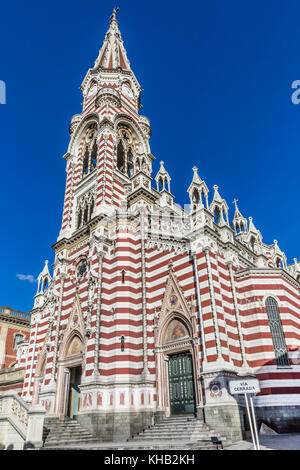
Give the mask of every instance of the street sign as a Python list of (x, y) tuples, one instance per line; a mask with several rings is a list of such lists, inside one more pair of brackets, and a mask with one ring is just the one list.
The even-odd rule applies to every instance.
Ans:
[(253, 378), (254, 379), (234, 380), (233, 380), (229, 382), (230, 392), (232, 395), (237, 394), (255, 394), (260, 392), (260, 387), (259, 382), (257, 379)]
[[(260, 392), (260, 387), (258, 379), (252, 378), (246, 379), (241, 380), (233, 380), (229, 382), (229, 388), (232, 395), (240, 394), (244, 395), (247, 411), (248, 417), (254, 448), (256, 450), (260, 450), (259, 439), (257, 430), (257, 426), (254, 407), (253, 402), (252, 395)], [(249, 397), (251, 408), (251, 412), (249, 406), (248, 399), (248, 395), (250, 395)]]

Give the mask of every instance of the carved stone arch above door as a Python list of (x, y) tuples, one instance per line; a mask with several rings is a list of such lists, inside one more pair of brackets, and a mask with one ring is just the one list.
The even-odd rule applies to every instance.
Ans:
[(155, 326), (154, 330), (156, 347), (162, 346), (167, 326), (175, 317), (185, 325), (189, 333), (191, 339), (197, 339), (197, 333), (196, 316), (194, 312), (193, 313), (184, 295), (183, 291), (171, 267), (166, 285), (165, 292), (159, 316), (156, 317)]
[[(193, 396), (189, 405), (185, 405), (185, 391), (182, 396), (182, 404), (184, 413), (187, 409), (185, 406), (189, 406), (190, 410), (196, 410), (201, 407), (203, 402), (200, 381), (199, 343), (199, 339), (197, 331), (196, 314), (185, 298), (184, 293), (174, 272), (171, 265), (160, 312), (156, 317), (154, 330), (155, 338), (156, 369), (157, 379), (157, 400), (158, 410), (169, 416), (174, 413), (174, 387), (178, 387), (180, 381), (180, 389), (184, 390), (193, 389)], [(173, 375), (174, 367), (178, 365), (183, 370), (178, 384), (174, 382), (178, 379)], [(189, 364), (190, 372), (186, 375), (186, 368), (183, 364)]]
[(71, 344), (75, 337), (79, 338), (82, 344), (82, 350), (78, 354), (82, 354), (85, 349), (85, 343), (86, 331), (85, 324), (78, 294), (76, 296), (69, 319), (65, 330), (63, 334), (62, 340), (59, 351), (59, 360), (65, 360), (70, 352), (70, 348)]

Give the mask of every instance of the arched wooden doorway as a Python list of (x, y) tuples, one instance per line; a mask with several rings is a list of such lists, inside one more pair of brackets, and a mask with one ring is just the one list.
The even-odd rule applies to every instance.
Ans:
[(201, 401), (201, 396), (197, 384), (197, 377), (199, 376), (197, 356), (197, 340), (193, 339), (192, 327), (184, 316), (177, 312), (172, 312), (165, 320), (157, 339), (156, 355), (157, 365), (158, 403), (158, 407), (166, 413), (166, 416), (187, 415), (195, 415), (197, 410), (197, 406)]
[(59, 362), (57, 396), (57, 413), (61, 420), (65, 418), (70, 419), (74, 418), (78, 413), (80, 406), (80, 390), (79, 386), (81, 383), (82, 370), (83, 354), (83, 341), (77, 331), (76, 334), (73, 334), (66, 343), (66, 347), (64, 349), (62, 357)]

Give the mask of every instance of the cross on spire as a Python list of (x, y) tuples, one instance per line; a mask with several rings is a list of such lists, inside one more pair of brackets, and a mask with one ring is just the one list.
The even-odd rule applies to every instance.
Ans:
[(113, 12), (110, 18), (110, 21), (115, 21), (113, 20), (117, 21), (116, 15), (119, 10), (119, 7), (115, 7), (113, 10)]

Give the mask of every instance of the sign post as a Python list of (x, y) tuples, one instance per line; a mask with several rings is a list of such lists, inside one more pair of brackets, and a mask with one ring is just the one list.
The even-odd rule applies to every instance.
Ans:
[[(250, 427), (254, 450), (260, 450), (256, 421), (252, 395), (260, 392), (260, 387), (259, 382), (256, 378), (246, 379), (242, 380), (233, 380), (229, 382), (230, 392), (232, 395), (239, 394), (244, 394), (244, 395)], [(250, 409), (248, 401), (248, 395), (249, 395), (251, 410)]]

